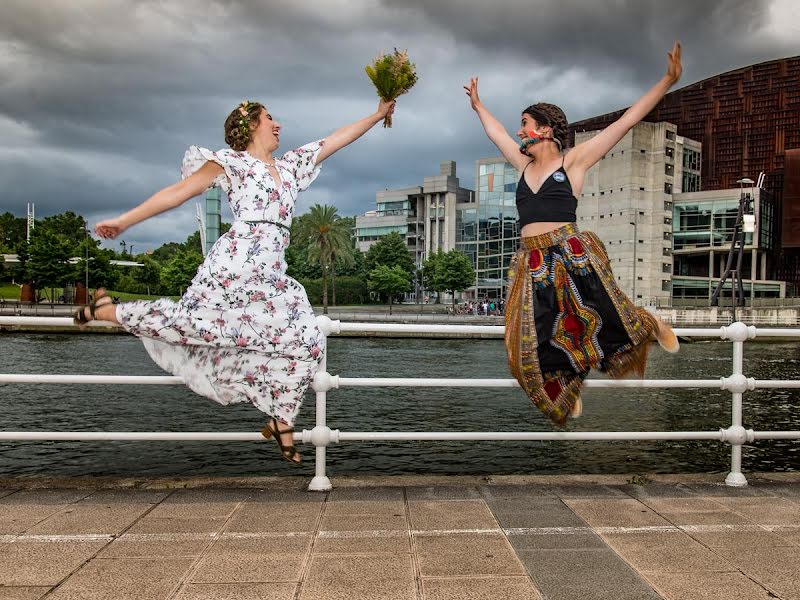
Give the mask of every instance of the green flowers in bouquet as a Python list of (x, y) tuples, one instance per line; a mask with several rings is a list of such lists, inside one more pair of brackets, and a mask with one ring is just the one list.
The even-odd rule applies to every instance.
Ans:
[[(375, 86), (377, 93), (382, 100), (386, 102), (392, 101), (401, 95), (407, 93), (417, 81), (414, 63), (410, 62), (407, 52), (395, 49), (393, 54), (378, 55), (372, 64), (365, 67), (365, 71)], [(392, 118), (390, 114), (384, 120), (384, 127), (392, 127)]]

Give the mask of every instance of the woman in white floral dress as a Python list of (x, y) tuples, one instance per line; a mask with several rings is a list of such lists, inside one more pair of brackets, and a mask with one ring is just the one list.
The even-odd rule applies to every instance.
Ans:
[(320, 162), (357, 139), (394, 110), (394, 102), (380, 102), (376, 113), (340, 129), (325, 138), (276, 157), (281, 127), (260, 103), (245, 101), (232, 112), (225, 124), (225, 139), (231, 148), (215, 152), (192, 145), (183, 160), (182, 181), (166, 187), (129, 212), (97, 224), (96, 231), (102, 238), (114, 238), (131, 226), (176, 207), (215, 184), (227, 192), (234, 217), (232, 227), (213, 246), (182, 298), (176, 302), (166, 299), (115, 304), (99, 289), (95, 302), (76, 311), (75, 319), (80, 325), (94, 319), (116, 322), (141, 338), (150, 356), (162, 368), (183, 378), (188, 388), (223, 405), (249, 401), (271, 417), (262, 433), (275, 438), (285, 459), (295, 462), (302, 460), (293, 445), (293, 424), (305, 392), (318, 367), (326, 346), (303, 287), (286, 274), (285, 254), (297, 195), (318, 176)]

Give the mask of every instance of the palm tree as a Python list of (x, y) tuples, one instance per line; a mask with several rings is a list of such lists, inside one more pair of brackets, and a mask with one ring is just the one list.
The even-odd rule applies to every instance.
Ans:
[(323, 315), (328, 313), (327, 279), (329, 268), (333, 274), (333, 264), (336, 258), (342, 259), (346, 256), (351, 256), (351, 250), (350, 231), (346, 221), (341, 220), (335, 206), (315, 204), (303, 218), (301, 233), (302, 238), (309, 248), (308, 256), (310, 260), (319, 264), (322, 271), (322, 289)]

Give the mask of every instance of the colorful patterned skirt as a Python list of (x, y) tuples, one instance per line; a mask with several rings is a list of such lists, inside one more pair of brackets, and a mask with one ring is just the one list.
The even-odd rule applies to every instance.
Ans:
[(596, 368), (616, 378), (633, 374), (643, 376), (650, 344), (658, 330), (657, 320), (645, 310), (637, 307), (616, 285), (604, 244), (593, 232), (580, 232), (574, 223), (545, 234), (523, 238), (510, 267), (505, 317), (505, 341), (511, 371), (533, 403), (557, 424), (563, 427), (568, 417), (580, 415), (581, 408), (580, 389), (591, 368)]

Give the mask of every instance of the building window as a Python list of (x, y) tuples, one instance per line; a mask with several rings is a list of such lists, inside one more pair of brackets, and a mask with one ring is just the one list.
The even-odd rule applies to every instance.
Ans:
[(670, 158), (674, 158), (674, 149), (670, 147), (665, 147), (665, 153), (666, 157)]
[(665, 181), (664, 188), (664, 193), (668, 194), (672, 194), (672, 190), (673, 188), (672, 183), (666, 182)]
[(640, 191), (644, 191), (645, 189), (645, 188), (640, 186), (639, 189)]
[(668, 280), (662, 280), (662, 291), (670, 291), (671, 287), (670, 281)]
[(662, 272), (667, 273), (671, 273), (672, 271), (672, 265), (669, 263), (662, 263)]
[(693, 150), (689, 148), (684, 148), (683, 153), (683, 165), (684, 169), (689, 169), (695, 171), (700, 171), (701, 167), (700, 162), (701, 155), (700, 152)]
[(665, 165), (665, 175), (672, 176), (674, 175), (674, 165), (667, 163)]
[(666, 139), (669, 140), (674, 140), (676, 139), (675, 132), (670, 130), (667, 130), (666, 133)]
[(700, 191), (700, 175), (689, 171), (684, 171), (682, 181), (682, 192), (693, 192)]

